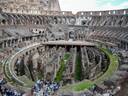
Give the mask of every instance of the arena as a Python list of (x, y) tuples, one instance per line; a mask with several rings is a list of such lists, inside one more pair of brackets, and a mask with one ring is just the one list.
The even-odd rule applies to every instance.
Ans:
[(128, 9), (113, 10), (97, 11), (80, 11), (74, 14), (70, 11), (61, 11), (60, 6), (58, 0), (6, 0), (4, 1), (0, 1), (0, 92), (0, 96), (128, 96), (128, 34)]

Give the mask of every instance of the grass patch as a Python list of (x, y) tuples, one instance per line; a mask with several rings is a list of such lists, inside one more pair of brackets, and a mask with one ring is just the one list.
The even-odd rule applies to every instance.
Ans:
[(63, 76), (63, 72), (65, 71), (65, 62), (66, 64), (65, 59), (67, 62), (68, 58), (69, 60), (70, 54), (66, 53), (64, 56), (64, 58), (60, 60), (60, 67), (56, 75), (55, 82), (59, 82), (58, 83), (62, 80)]
[(78, 54), (76, 57), (75, 72), (75, 80), (78, 81), (82, 80), (82, 67), (81, 58)]
[(79, 91), (88, 89), (93, 87), (94, 85), (94, 83), (93, 82), (89, 80), (86, 80), (84, 81), (72, 86), (73, 90), (75, 91)]
[(60, 63), (60, 67), (58, 72), (57, 73), (55, 80), (55, 82), (59, 82), (58, 83), (62, 80), (63, 71), (65, 70), (65, 65), (64, 60), (61, 60)]
[(64, 56), (64, 60), (68, 60), (70, 56), (69, 52), (68, 54), (67, 52)]

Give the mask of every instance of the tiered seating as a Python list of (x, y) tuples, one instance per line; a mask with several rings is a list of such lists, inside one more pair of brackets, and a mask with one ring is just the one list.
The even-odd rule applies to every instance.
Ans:
[[(110, 41), (114, 39), (118, 41), (119, 40), (121, 40), (125, 42), (126, 41), (128, 41), (127, 37), (128, 39), (128, 35), (127, 31), (123, 30), (118, 29), (120, 30), (116, 29), (118, 30), (114, 30), (104, 29), (105, 30), (101, 29), (95, 29), (95, 33), (94, 31), (93, 34), (89, 33), (92, 35), (89, 35), (90, 37), (96, 39), (100, 39), (104, 40), (104, 39), (108, 41)], [(109, 39), (108, 40), (108, 38), (109, 38)], [(115, 41), (115, 43), (116, 43), (116, 42)]]
[(92, 16), (90, 20), (86, 20), (88, 21), (83, 25), (92, 26), (104, 26), (117, 27), (122, 26), (123, 27), (127, 27), (128, 25), (128, 17), (126, 16), (105, 16), (107, 17), (103, 16), (105, 17), (94, 16), (93, 18)]

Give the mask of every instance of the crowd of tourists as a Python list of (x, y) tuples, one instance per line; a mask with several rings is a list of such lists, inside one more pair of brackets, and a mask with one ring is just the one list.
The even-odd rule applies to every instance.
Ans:
[(22, 96), (24, 94), (20, 92), (19, 92), (16, 90), (8, 86), (6, 79), (5, 80), (1, 74), (0, 76), (0, 92), (2, 96)]
[(46, 81), (41, 80), (37, 80), (33, 87), (32, 88), (32, 94), (27, 95), (27, 93), (19, 91), (18, 92), (15, 88), (14, 90), (13, 88), (8, 86), (6, 79), (2, 78), (0, 78), (0, 92), (2, 96), (54, 96), (52, 95), (56, 94), (57, 90), (59, 90), (60, 86), (59, 83)]
[[(36, 96), (50, 96), (53, 94), (57, 93), (56, 92), (60, 87), (59, 83), (46, 81), (40, 80), (38, 80), (33, 87), (34, 93)], [(43, 95), (41, 95), (41, 94), (42, 94)]]

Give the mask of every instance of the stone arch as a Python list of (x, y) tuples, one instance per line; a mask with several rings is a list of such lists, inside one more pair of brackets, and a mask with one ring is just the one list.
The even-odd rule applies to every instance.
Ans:
[(54, 23), (57, 24), (58, 22), (56, 15), (54, 18)]
[(1, 23), (5, 25), (6, 24), (6, 20), (4, 18), (1, 22), (3, 22)]
[(76, 19), (72, 17), (69, 19), (70, 24), (74, 25), (76, 21)]

